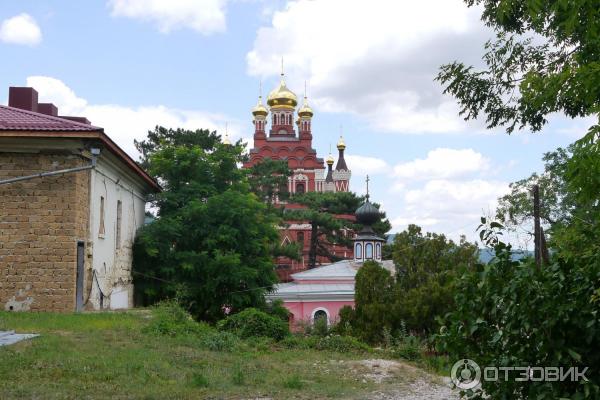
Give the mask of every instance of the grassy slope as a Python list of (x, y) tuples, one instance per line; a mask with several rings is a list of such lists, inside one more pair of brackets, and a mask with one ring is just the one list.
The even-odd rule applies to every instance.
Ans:
[(234, 352), (216, 352), (204, 350), (194, 336), (173, 337), (157, 336), (141, 332), (150, 315), (142, 312), (74, 314), (26, 313), (0, 313), (0, 330), (9, 329), (22, 333), (41, 333), (41, 337), (0, 348), (0, 399), (27, 398), (59, 399), (70, 398), (136, 398), (152, 399), (253, 398), (261, 396), (271, 396), (277, 399), (363, 398), (366, 393), (403, 383), (398, 381), (377, 385), (357, 375), (356, 368), (347, 367), (348, 361), (369, 358), (366, 354), (344, 354), (313, 350), (283, 349), (268, 345), (246, 345), (243, 350)]

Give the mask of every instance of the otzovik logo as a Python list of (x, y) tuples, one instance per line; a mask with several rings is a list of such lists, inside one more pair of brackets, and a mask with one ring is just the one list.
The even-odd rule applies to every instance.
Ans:
[(451, 378), (453, 383), (460, 389), (466, 390), (475, 388), (481, 382), (481, 370), (479, 366), (475, 361), (468, 359), (464, 359), (456, 362), (451, 369)]

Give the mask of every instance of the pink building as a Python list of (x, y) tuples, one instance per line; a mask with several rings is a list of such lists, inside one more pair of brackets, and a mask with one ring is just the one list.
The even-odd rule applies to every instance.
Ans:
[[(358, 262), (353, 260), (343, 260), (338, 262), (291, 275), (293, 280), (292, 282), (276, 285), (276, 291), (267, 296), (270, 301), (279, 299), (283, 301), (284, 305), (290, 312), (290, 325), (294, 326), (300, 322), (311, 323), (318, 318), (326, 318), (329, 325), (338, 321), (339, 311), (345, 304), (354, 307), (355, 276), (358, 270), (362, 265), (362, 261)], [(380, 261), (383, 267), (394, 273), (394, 266), (391, 260)]]

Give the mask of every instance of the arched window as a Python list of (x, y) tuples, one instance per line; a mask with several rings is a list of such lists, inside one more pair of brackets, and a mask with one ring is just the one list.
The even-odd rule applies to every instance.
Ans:
[(278, 123), (278, 116), (276, 115), (273, 116), (274, 125), (277, 125)]
[(360, 259), (362, 258), (362, 244), (360, 243), (356, 243), (355, 248), (355, 258)]
[(382, 244), (378, 243), (376, 245), (376, 259), (381, 259), (381, 245)]
[(297, 235), (297, 241), (303, 248), (304, 242), (304, 232), (298, 232)]
[(306, 190), (305, 185), (304, 183), (297, 183), (296, 186), (296, 193), (305, 193)]
[(368, 259), (372, 259), (373, 257), (373, 244), (371, 243), (367, 243), (365, 246), (365, 258)]
[(318, 309), (320, 310), (316, 310), (313, 315), (313, 323), (317, 323), (319, 321), (324, 320), (328, 325), (328, 316), (327, 312), (323, 309)]
[(291, 126), (292, 122), (292, 117), (290, 114), (288, 117), (288, 124), (290, 124)]

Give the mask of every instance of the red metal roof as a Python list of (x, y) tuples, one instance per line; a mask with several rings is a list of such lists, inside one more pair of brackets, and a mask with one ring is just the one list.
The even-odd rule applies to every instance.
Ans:
[(0, 130), (51, 131), (97, 131), (102, 130), (102, 128), (61, 118), (11, 107), (0, 105)]
[(7, 106), (0, 105), (0, 137), (38, 137), (61, 138), (96, 139), (101, 141), (106, 147), (110, 151), (115, 155), (139, 176), (151, 186), (153, 190), (160, 191), (161, 189), (158, 183), (145, 171), (106, 134), (102, 128), (61, 118)]

